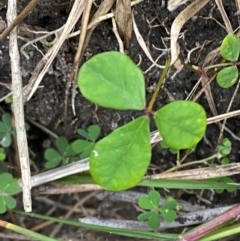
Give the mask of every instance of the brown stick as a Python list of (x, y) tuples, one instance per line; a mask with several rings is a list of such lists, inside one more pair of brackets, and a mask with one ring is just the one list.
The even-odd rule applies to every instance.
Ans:
[(14, 28), (15, 27), (22, 21), (35, 6), (39, 1), (40, 0), (31, 0), (30, 2), (24, 9), (15, 19), (3, 32), (0, 36), (0, 41), (4, 39), (5, 37), (9, 35), (9, 34)]

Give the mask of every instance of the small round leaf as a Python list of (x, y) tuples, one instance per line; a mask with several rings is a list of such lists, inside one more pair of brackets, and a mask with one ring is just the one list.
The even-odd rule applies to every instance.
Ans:
[(107, 52), (96, 55), (86, 62), (84, 63), (79, 72), (78, 79), (78, 85), (83, 96), (92, 102), (98, 105), (110, 108), (119, 109), (125, 109), (142, 110), (145, 106), (145, 83), (143, 73), (128, 56), (119, 52)]
[(206, 129), (206, 114), (202, 106), (194, 102), (186, 101), (176, 101), (166, 105), (156, 112), (155, 119), (156, 124), (159, 131), (164, 141), (169, 147), (180, 150), (181, 149), (188, 149), (194, 146), (200, 141), (204, 134)]
[(239, 41), (235, 35), (234, 34), (230, 34), (226, 36), (223, 41), (220, 48), (220, 52), (222, 56), (223, 57), (228, 60), (231, 61), (236, 61), (238, 59), (240, 51), (240, 46)]
[(144, 116), (134, 120), (127, 124), (115, 130), (109, 135), (98, 142), (96, 144), (90, 156), (90, 171), (92, 176), (96, 183), (109, 190), (118, 191), (130, 188), (136, 185), (142, 178), (146, 172), (151, 156), (150, 134), (149, 127), (149, 120)]
[(44, 155), (45, 159), (49, 162), (46, 162), (45, 167), (49, 169), (52, 168), (56, 167), (61, 162), (63, 157), (54, 149), (53, 148), (49, 148), (45, 151)]
[(98, 137), (100, 133), (100, 127), (97, 125), (91, 125), (88, 129), (89, 136), (90, 140), (94, 142)]
[(228, 88), (235, 84), (237, 80), (238, 76), (238, 70), (236, 66), (229, 66), (231, 67), (227, 67), (219, 71), (216, 78), (217, 79), (217, 83), (223, 88)]
[(75, 153), (79, 153), (84, 151), (85, 150), (90, 146), (91, 146), (92, 143), (91, 142), (79, 139), (77, 140), (75, 140), (72, 144), (72, 148)]
[(89, 134), (86, 130), (79, 128), (78, 130), (77, 128), (77, 133), (82, 136), (86, 138), (86, 139), (90, 139)]

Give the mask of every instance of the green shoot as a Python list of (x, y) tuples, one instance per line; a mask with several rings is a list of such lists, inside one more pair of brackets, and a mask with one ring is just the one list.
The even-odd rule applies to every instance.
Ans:
[(76, 153), (72, 150), (72, 146), (71, 145), (65, 137), (61, 137), (56, 140), (56, 144), (57, 150), (53, 148), (49, 148), (45, 151), (44, 156), (47, 161), (45, 165), (46, 168), (48, 169), (53, 168), (61, 164), (63, 165), (76, 161), (80, 159), (80, 156), (76, 157)]
[(77, 131), (78, 134), (86, 138), (88, 140), (83, 140), (79, 139), (74, 141), (72, 144), (72, 149), (73, 149), (75, 153), (79, 153), (80, 154), (80, 158), (83, 159), (89, 157), (92, 151), (96, 141), (98, 139), (100, 132), (100, 127), (97, 125), (92, 125), (88, 127), (87, 131), (83, 129), (79, 128)]
[(177, 202), (173, 198), (171, 199), (165, 204), (161, 207), (159, 207), (160, 200), (161, 198), (160, 193), (154, 190), (153, 190), (149, 192), (147, 196), (142, 196), (139, 200), (138, 204), (140, 208), (147, 210), (149, 210), (139, 215), (138, 218), (139, 221), (147, 221), (149, 227), (155, 229), (153, 228), (158, 228), (160, 225), (160, 214), (166, 221), (170, 222), (173, 221), (176, 217), (176, 209), (178, 206)]
[(14, 198), (12, 197), (11, 196), (20, 192), (20, 187), (17, 181), (13, 179), (12, 175), (8, 173), (2, 173), (4, 174), (0, 174), (0, 214), (1, 214), (5, 213), (8, 209), (12, 209), (15, 208), (16, 204), (16, 202)]
[(238, 60), (240, 51), (240, 43), (238, 38), (233, 34), (228, 34), (224, 39), (220, 47), (220, 53), (222, 57), (229, 61), (231, 61), (231, 66), (227, 67), (224, 68), (219, 71), (216, 78), (217, 79), (217, 83), (223, 88), (228, 88), (235, 84), (238, 78), (238, 70), (235, 63)]
[[(156, 95), (168, 71), (170, 61), (168, 61), (152, 98), (147, 108), (146, 106), (145, 87), (145, 82), (144, 77), (141, 71), (127, 55), (112, 51), (96, 55), (83, 64), (79, 72), (78, 79), (78, 85), (82, 94), (89, 100), (98, 105), (110, 108), (124, 110), (145, 110), (145, 115), (136, 119), (125, 125), (116, 129), (109, 135), (95, 144), (90, 156), (90, 171), (93, 178), (97, 183), (107, 189), (116, 191), (130, 188), (136, 185), (142, 178), (146, 172), (151, 158), (151, 148), (149, 138), (150, 134), (149, 125), (149, 115), (153, 115), (158, 129), (162, 136), (165, 143), (171, 148), (180, 150), (192, 148), (201, 140), (205, 132), (206, 126), (206, 115), (204, 109), (199, 104), (189, 101), (176, 101), (165, 106), (155, 112), (152, 109), (156, 99)], [(88, 143), (81, 141), (78, 149), (82, 150)], [(79, 133), (87, 138), (86, 133)]]

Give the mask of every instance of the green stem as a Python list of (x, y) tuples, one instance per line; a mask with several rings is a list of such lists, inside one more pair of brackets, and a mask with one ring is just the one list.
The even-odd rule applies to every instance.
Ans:
[(209, 66), (204, 68), (206, 70), (210, 70), (208, 69), (223, 67), (227, 66), (231, 66), (234, 64), (230, 62), (231, 63), (227, 62), (229, 63), (221, 63)]
[(167, 173), (172, 172), (180, 169), (184, 167), (185, 167), (198, 164), (208, 164), (207, 161), (211, 160), (218, 157), (219, 156), (218, 152), (217, 154), (215, 154), (207, 158), (200, 160), (187, 163), (183, 164), (179, 166), (176, 166), (171, 168), (164, 172)]
[(153, 105), (156, 99), (158, 93), (161, 87), (170, 67), (170, 57), (166, 62), (165, 68), (164, 68), (162, 73), (160, 77), (157, 85), (155, 89), (151, 99), (147, 108), (147, 109), (149, 112), (152, 111)]

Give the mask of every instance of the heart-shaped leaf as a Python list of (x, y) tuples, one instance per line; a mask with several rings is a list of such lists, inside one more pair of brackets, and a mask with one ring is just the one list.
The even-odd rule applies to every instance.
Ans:
[(138, 215), (138, 219), (137, 217), (138, 221), (144, 221), (148, 219), (149, 219), (150, 215), (151, 217), (153, 212), (151, 210), (150, 212), (140, 213), (142, 214)]
[(97, 125), (92, 125), (88, 128), (89, 138), (92, 142), (95, 142), (98, 137), (100, 133), (100, 127)]
[(4, 173), (0, 175), (0, 191), (4, 192), (2, 193), (13, 194), (11, 195), (18, 193), (20, 191), (20, 187), (17, 181), (13, 179), (12, 175), (8, 173)]
[(96, 55), (86, 62), (84, 63), (79, 72), (78, 79), (78, 85), (83, 96), (92, 102), (98, 105), (110, 108), (119, 109), (125, 109), (142, 110), (145, 106), (145, 84), (144, 77), (141, 71), (129, 57), (122, 53), (112, 51), (114, 52), (107, 52)]
[(12, 209), (16, 207), (16, 200), (10, 196), (4, 196), (3, 199), (8, 209)]
[(66, 137), (59, 137), (56, 141), (56, 145), (58, 148), (58, 149), (62, 155), (65, 155), (68, 144), (68, 139), (67, 141)]
[(63, 158), (56, 150), (52, 148), (48, 148), (45, 152), (44, 154), (44, 158), (48, 161), (45, 165), (45, 167), (49, 169), (49, 168), (53, 168), (60, 164), (60, 162), (61, 162)]
[(149, 198), (155, 207), (158, 207), (160, 202), (160, 197), (161, 199), (160, 193), (154, 190), (153, 190), (149, 192), (148, 195)]
[(79, 153), (82, 152), (88, 148), (90, 144), (91, 146), (92, 142), (87, 141), (79, 139), (77, 140), (75, 140), (72, 144), (72, 149), (73, 149), (75, 153)]
[(156, 112), (155, 119), (156, 124), (159, 131), (164, 141), (169, 147), (180, 150), (181, 149), (187, 149), (191, 148), (197, 144), (201, 139), (205, 133), (206, 125), (206, 114), (202, 106), (194, 102), (188, 101), (176, 101), (166, 105)]
[(151, 156), (150, 136), (149, 127), (149, 121), (147, 117), (143, 116), (134, 120), (127, 124), (115, 130), (109, 135), (98, 142), (96, 144), (90, 156), (90, 171), (94, 180), (100, 185), (108, 190), (117, 191), (130, 188), (136, 185), (142, 178), (146, 172)]
[(160, 210), (161, 214), (166, 221), (171, 222), (175, 219), (177, 215), (175, 210), (169, 209), (165, 209), (161, 208)]
[(155, 208), (155, 206), (151, 200), (150, 200), (148, 196), (141, 196), (139, 199), (138, 204), (140, 208), (141, 206), (141, 208), (150, 210)]
[(154, 228), (158, 228), (160, 225), (160, 218), (158, 212), (152, 212), (152, 214), (148, 219), (148, 226), (154, 229)]

